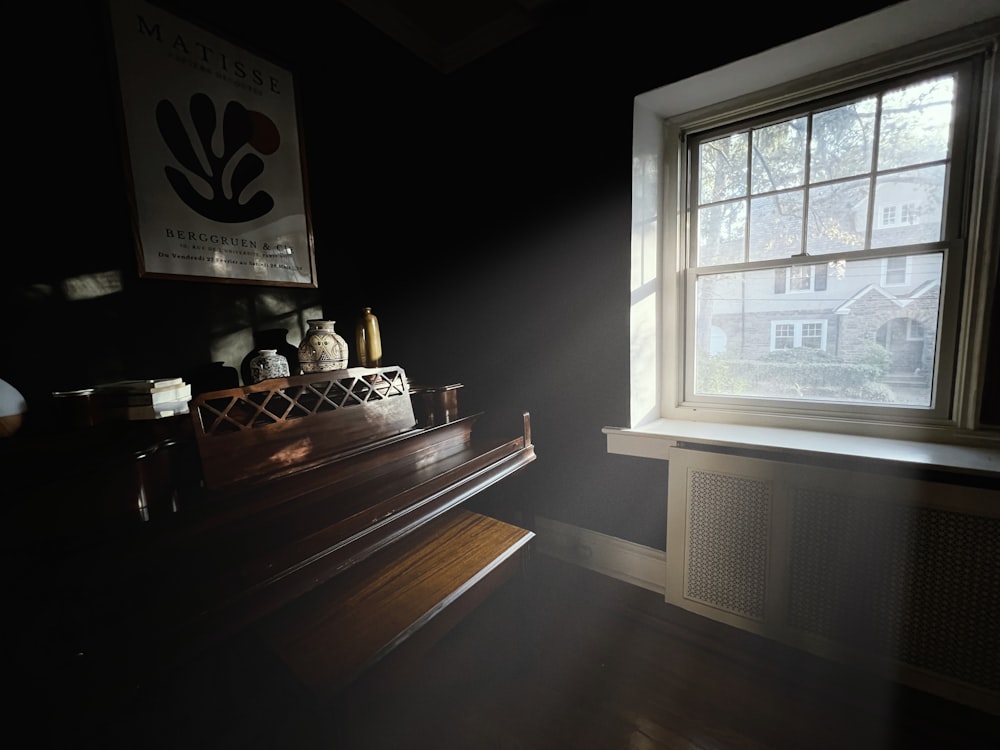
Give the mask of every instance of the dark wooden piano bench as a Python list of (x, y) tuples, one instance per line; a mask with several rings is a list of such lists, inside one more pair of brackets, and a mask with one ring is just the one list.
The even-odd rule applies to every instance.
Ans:
[(522, 570), (534, 533), (498, 520), (459, 508), (445, 513), (276, 613), (258, 628), (263, 640), (285, 663), (291, 671), (321, 702), (336, 702), (363, 675), (366, 694), (392, 684), (461, 619)]

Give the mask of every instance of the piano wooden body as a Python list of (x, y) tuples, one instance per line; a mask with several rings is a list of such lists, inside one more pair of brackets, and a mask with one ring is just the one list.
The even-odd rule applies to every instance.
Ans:
[[(10, 673), (33, 709), (59, 716), (58, 706), (79, 725), (67, 735), (98, 736), (116, 723), (118, 706), (134, 706), (149, 687), (249, 631), (317, 701), (336, 703), (364, 676), (392, 669), (393, 659), (421, 652), (522, 568), (534, 534), (509, 522), (467, 510), (464, 502), (527, 466), (535, 458), (528, 413), (515, 416), (510, 434), (481, 434), (482, 413), (461, 416), (427, 427), (416, 422), (403, 369), (385, 366), (301, 375), (194, 397), (190, 417), (173, 417), (173, 430), (144, 436), (148, 445), (107, 466), (85, 450), (74, 466), (50, 465), (11, 449), (3, 455), (32, 480), (9, 515), (16, 523), (6, 548), (15, 615), (7, 619)], [(88, 439), (85, 429), (56, 442), (53, 452)], [(94, 449), (107, 459), (109, 448), (96, 439)]]

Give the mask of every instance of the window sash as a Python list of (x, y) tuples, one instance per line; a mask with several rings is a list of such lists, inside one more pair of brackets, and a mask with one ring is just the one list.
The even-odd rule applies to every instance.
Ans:
[[(747, 133), (831, 109), (866, 97), (890, 92), (926, 80), (947, 75), (954, 75), (955, 83), (950, 153), (946, 159), (893, 169), (880, 169), (875, 156), (869, 172), (860, 176), (868, 185), (868, 210), (865, 246), (857, 250), (839, 250), (828, 255), (844, 256), (871, 249), (871, 231), (881, 225), (881, 203), (877, 201), (876, 182), (880, 176), (941, 164), (947, 166), (946, 193), (942, 198), (941, 231), (939, 239), (946, 240), (966, 236), (968, 219), (963, 212), (962, 197), (967, 178), (971, 122), (978, 114), (974, 93), (980, 85), (984, 54), (978, 51), (967, 56), (937, 64), (926, 64), (898, 75), (876, 78), (866, 84), (802, 102), (793, 107), (788, 106), (722, 123), (716, 121), (708, 128), (691, 125), (680, 133), (687, 151), (685, 160), (687, 185), (685, 202), (688, 230), (683, 239), (685, 267), (699, 268), (698, 250), (699, 210), (723, 205), (729, 201), (725, 199), (701, 204), (698, 195), (699, 177), (699, 146), (735, 133)], [(786, 195), (797, 190), (818, 190), (825, 186), (860, 179), (859, 177), (811, 182), (807, 179), (803, 185), (770, 192), (772, 196)], [(753, 191), (749, 150), (747, 156), (747, 191), (739, 197), (749, 203), (769, 194)], [(742, 211), (743, 227), (733, 226), (732, 231), (740, 231), (745, 248), (749, 251), (750, 231), (746, 211)], [(803, 209), (801, 218), (802, 226), (801, 240), (805, 243), (808, 232), (807, 209)], [(895, 209), (895, 227), (901, 224), (899, 205)], [(808, 251), (800, 246), (785, 257)], [(957, 188), (947, 194), (947, 185)], [(745, 263), (753, 264), (744, 253)]]

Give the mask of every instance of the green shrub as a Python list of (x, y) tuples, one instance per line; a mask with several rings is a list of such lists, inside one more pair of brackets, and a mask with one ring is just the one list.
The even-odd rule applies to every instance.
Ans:
[(696, 390), (701, 393), (717, 394), (738, 395), (745, 393), (750, 387), (750, 383), (740, 372), (745, 361), (732, 359), (720, 354), (708, 356), (700, 356), (697, 361), (696, 372)]
[(857, 363), (871, 366), (877, 368), (879, 375), (876, 377), (880, 378), (887, 373), (892, 361), (892, 356), (886, 348), (873, 341), (865, 341), (859, 349), (859, 353), (856, 359)]

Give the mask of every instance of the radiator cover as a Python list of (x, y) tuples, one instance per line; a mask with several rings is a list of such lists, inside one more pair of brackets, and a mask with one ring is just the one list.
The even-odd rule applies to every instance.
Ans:
[(996, 713), (1000, 707), (1000, 493), (974, 487), (866, 471), (675, 448), (670, 453), (665, 597), (669, 603), (826, 657), (847, 661), (907, 684)]

